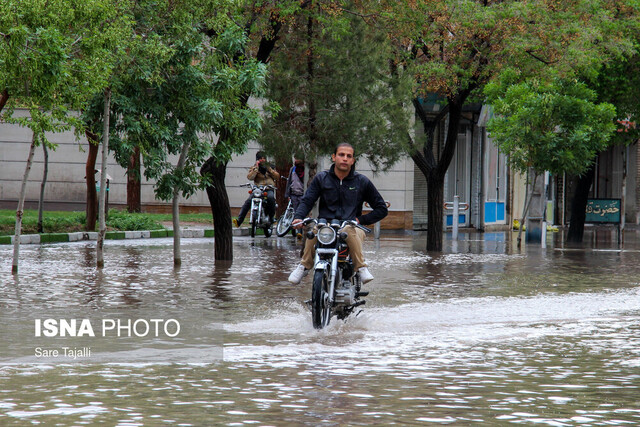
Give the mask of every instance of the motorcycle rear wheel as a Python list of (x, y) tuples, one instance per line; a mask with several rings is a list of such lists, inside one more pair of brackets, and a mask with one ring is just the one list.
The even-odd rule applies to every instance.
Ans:
[(293, 210), (287, 209), (281, 216), (278, 220), (276, 227), (276, 232), (279, 237), (284, 237), (288, 232), (291, 228), (292, 223), (294, 218), (294, 214)]
[(328, 278), (325, 270), (315, 270), (312, 288), (312, 305), (311, 303), (313, 325), (315, 329), (321, 329), (327, 326), (329, 323), (331, 315), (331, 308), (329, 305), (329, 297), (327, 292), (328, 288)]

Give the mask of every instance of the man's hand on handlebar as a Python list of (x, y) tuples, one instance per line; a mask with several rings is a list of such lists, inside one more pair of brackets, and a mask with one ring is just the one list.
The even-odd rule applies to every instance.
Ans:
[[(298, 229), (308, 225), (312, 223), (318, 223), (318, 219), (314, 218), (305, 218), (304, 220), (300, 219), (295, 219), (292, 223), (292, 228)], [(367, 233), (371, 232), (371, 229), (361, 225), (358, 219), (353, 220), (347, 220), (342, 222), (341, 228), (347, 225), (350, 225), (361, 229)]]
[(298, 229), (313, 223), (317, 223), (319, 221), (315, 218), (306, 218), (304, 219), (295, 219), (292, 223), (292, 227)]

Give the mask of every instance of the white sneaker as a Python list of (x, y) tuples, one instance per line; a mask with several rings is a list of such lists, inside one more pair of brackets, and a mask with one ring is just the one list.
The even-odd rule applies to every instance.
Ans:
[(304, 268), (303, 264), (299, 264), (292, 272), (287, 280), (293, 284), (299, 284), (304, 277), (308, 274), (309, 270)]
[(360, 277), (360, 278), (363, 284), (365, 284), (373, 280), (374, 278), (370, 272), (369, 271), (367, 267), (362, 267), (358, 270)]

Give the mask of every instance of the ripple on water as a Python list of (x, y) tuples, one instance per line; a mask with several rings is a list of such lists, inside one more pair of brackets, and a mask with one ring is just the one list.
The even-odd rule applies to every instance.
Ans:
[[(161, 239), (151, 246), (138, 242), (108, 243), (109, 271), (99, 272), (95, 268), (91, 243), (24, 248), (24, 271), (17, 280), (1, 277), (0, 307), (52, 305), (62, 307), (95, 303), (148, 307), (183, 307), (188, 303), (210, 306), (224, 305), (226, 315), (224, 362), (208, 364), (135, 364), (0, 367), (0, 425), (13, 418), (17, 423), (138, 425), (147, 424), (239, 425), (253, 422), (265, 425), (450, 424), (457, 425), (529, 423), (552, 425), (640, 423), (637, 405), (640, 358), (640, 293), (637, 288), (638, 262), (625, 254), (554, 253), (508, 254), (496, 250), (491, 253), (456, 253), (433, 256), (414, 250), (410, 239), (368, 246), (366, 253), (376, 280), (363, 313), (344, 322), (333, 320), (326, 330), (314, 331), (304, 300), (308, 297), (308, 283), (301, 287), (282, 286), (290, 269), (296, 264), (299, 248), (284, 239), (247, 239), (236, 242), (236, 263), (224, 268), (211, 265), (212, 242), (184, 240), (184, 267), (173, 270), (170, 239)], [(0, 268), (8, 268), (9, 252), (0, 247)]]

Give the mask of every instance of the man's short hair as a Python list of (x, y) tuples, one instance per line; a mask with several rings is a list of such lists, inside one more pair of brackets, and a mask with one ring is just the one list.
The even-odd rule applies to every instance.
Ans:
[(355, 150), (353, 146), (350, 144), (346, 142), (340, 142), (342, 143), (337, 144), (334, 150), (334, 153), (332, 154), (337, 154), (338, 149), (342, 147), (347, 147), (351, 148), (354, 152), (355, 155)]

